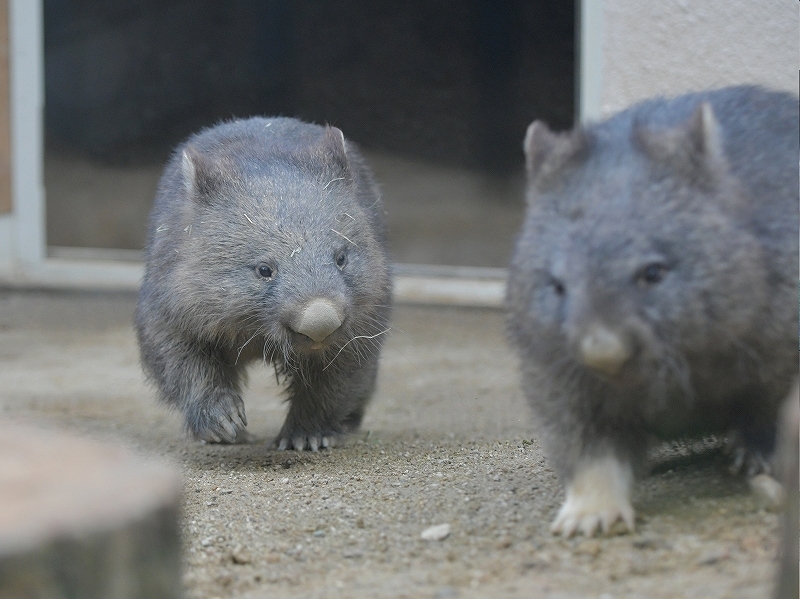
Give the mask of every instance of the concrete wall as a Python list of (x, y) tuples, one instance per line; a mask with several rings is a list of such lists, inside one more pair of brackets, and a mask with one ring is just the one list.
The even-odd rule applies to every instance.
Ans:
[[(639, 0), (604, 0), (602, 14), (602, 75), (600, 79), (599, 109), (601, 116), (608, 116), (641, 99), (656, 95), (677, 95), (684, 92), (742, 83), (756, 83), (797, 94), (800, 47), (800, 12), (797, 0), (726, 0), (671, 0), (664, 2), (643, 2)], [(593, 3), (601, 0), (584, 0)]]

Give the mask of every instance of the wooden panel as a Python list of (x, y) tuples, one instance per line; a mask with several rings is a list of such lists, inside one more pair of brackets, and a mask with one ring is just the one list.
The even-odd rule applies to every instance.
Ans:
[(10, 139), (9, 76), (9, 53), (8, 0), (0, 0), (0, 214), (11, 212), (12, 207), (10, 171), (11, 159)]

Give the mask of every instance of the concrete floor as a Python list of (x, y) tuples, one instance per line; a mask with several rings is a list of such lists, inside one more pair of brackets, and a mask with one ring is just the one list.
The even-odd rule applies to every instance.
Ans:
[[(717, 450), (661, 451), (655, 458), (655, 473), (637, 483), (634, 496), (638, 517), (636, 534), (600, 539), (552, 537), (547, 528), (561, 500), (561, 490), (533, 435), (520, 391), (514, 359), (504, 342), (502, 313), (490, 310), (399, 306), (383, 356), (378, 390), (360, 432), (338, 448), (318, 453), (278, 452), (269, 447), (286, 410), (270, 369), (255, 367), (245, 399), (254, 444), (233, 446), (206, 445), (184, 438), (179, 418), (156, 403), (140, 372), (131, 321), (135, 298), (129, 294), (14, 292), (0, 290), (0, 415), (39, 422), (131, 448), (139, 454), (175, 463), (183, 477), (184, 581), (188, 598), (327, 597), (651, 597), (769, 597), (774, 575), (780, 517), (759, 505), (742, 479), (729, 475)], [(442, 541), (421, 540), (422, 529), (448, 523), (452, 533)]]

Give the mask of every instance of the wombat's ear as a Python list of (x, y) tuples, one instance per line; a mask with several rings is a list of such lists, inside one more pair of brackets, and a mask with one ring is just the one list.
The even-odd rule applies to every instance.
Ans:
[(638, 124), (634, 124), (634, 141), (638, 143), (652, 160), (669, 166), (693, 183), (701, 187), (711, 187), (722, 178), (727, 166), (720, 136), (719, 127), (712, 108), (708, 102), (703, 102), (695, 110), (688, 120), (675, 128), (657, 131), (649, 130)]
[(557, 134), (552, 132), (543, 121), (536, 120), (528, 127), (523, 145), (526, 159), (526, 166), (529, 179), (540, 187), (544, 185), (551, 177), (559, 172), (569, 163), (583, 154), (588, 144), (587, 136), (583, 130), (577, 127), (568, 133)]
[(196, 150), (193, 146), (188, 145), (183, 148), (181, 159), (181, 174), (186, 192), (192, 197), (208, 200), (212, 198), (221, 188), (225, 179), (225, 175), (223, 165)]
[(339, 128), (328, 125), (325, 129), (323, 140), (323, 146), (327, 153), (344, 172), (348, 171), (349, 165), (343, 132)]

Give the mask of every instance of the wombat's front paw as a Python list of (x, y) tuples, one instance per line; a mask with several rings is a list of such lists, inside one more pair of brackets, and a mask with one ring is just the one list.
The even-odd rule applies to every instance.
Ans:
[(234, 443), (237, 439), (244, 440), (248, 437), (244, 430), (247, 423), (243, 401), (237, 392), (229, 390), (216, 390), (201, 402), (187, 409), (186, 418), (188, 427), (196, 438), (207, 442), (224, 443)]
[(551, 532), (569, 537), (578, 532), (590, 537), (600, 528), (604, 534), (610, 532), (617, 521), (621, 521), (629, 531), (634, 531), (634, 512), (629, 499), (632, 480), (632, 473), (630, 465), (622, 462), (612, 456), (589, 461), (580, 468), (567, 488), (565, 501), (551, 527)]

